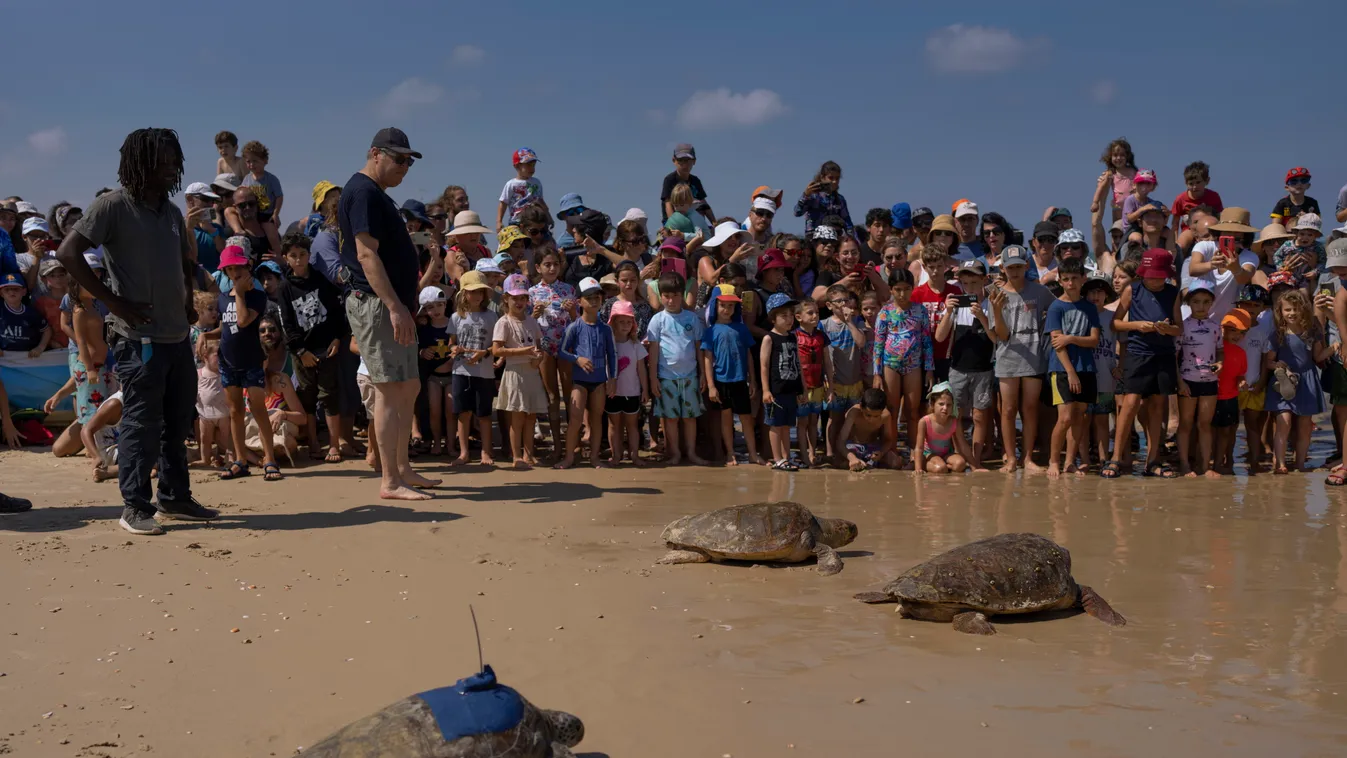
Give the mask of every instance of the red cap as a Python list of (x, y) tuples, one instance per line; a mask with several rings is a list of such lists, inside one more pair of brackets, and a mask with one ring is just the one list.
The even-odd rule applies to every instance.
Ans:
[(1308, 169), (1304, 167), (1297, 166), (1288, 171), (1285, 178), (1285, 183), (1289, 183), (1294, 178), (1299, 178), (1310, 179), (1310, 173)]
[(758, 269), (759, 273), (776, 268), (790, 268), (791, 264), (786, 259), (785, 253), (780, 248), (770, 248), (763, 253), (759, 258), (758, 263)]
[(1169, 251), (1159, 248), (1153, 248), (1144, 252), (1136, 275), (1141, 278), (1168, 278), (1174, 275), (1173, 256)]

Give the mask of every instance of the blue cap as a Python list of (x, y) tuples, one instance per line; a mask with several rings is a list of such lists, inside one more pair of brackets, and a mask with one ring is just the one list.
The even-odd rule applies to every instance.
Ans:
[(506, 261), (514, 262), (513, 256), (506, 252), (501, 252), (493, 257), (493, 261), (499, 266)]
[(26, 283), (19, 275), (12, 273), (7, 273), (0, 276), (0, 287), (15, 286), (26, 288)]
[(258, 265), (254, 270), (254, 276), (257, 276), (261, 274), (263, 270), (269, 271), (278, 276), (283, 276), (282, 268), (274, 261), (265, 261)]
[(793, 306), (797, 301), (786, 294), (777, 292), (771, 295), (766, 304), (768, 313), (783, 307)]
[(893, 218), (893, 225), (895, 229), (903, 230), (908, 229), (913, 227), (912, 220), (912, 211), (910, 205), (905, 202), (900, 202), (893, 205), (891, 209), (891, 213)]
[(432, 223), (427, 214), (427, 210), (425, 204), (418, 200), (412, 199), (408, 199), (401, 205), (401, 213), (405, 216), (410, 216), (427, 225)]
[(582, 198), (578, 193), (570, 193), (563, 196), (560, 200), (557, 216), (558, 220), (564, 220), (565, 216), (570, 213), (585, 210)]

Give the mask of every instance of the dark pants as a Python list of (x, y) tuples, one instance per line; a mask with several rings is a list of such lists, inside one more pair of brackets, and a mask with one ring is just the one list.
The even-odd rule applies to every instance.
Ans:
[(148, 363), (142, 362), (141, 345), (136, 341), (115, 335), (113, 347), (117, 374), (123, 396), (123, 413), (119, 426), (118, 449), (119, 486), (125, 504), (151, 514), (155, 510), (151, 502), (151, 473), (158, 463), (158, 499), (183, 501), (191, 498), (186, 445), (186, 440), (191, 429), (197, 389), (197, 377), (190, 341), (186, 339), (178, 343), (154, 343)]

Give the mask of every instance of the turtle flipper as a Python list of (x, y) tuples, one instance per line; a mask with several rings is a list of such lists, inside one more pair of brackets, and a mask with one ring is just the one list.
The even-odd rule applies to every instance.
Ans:
[(878, 604), (896, 602), (895, 598), (887, 593), (879, 591), (872, 591), (870, 592), (863, 592), (854, 594), (853, 598), (861, 602), (869, 604)]
[(815, 545), (813, 553), (817, 556), (819, 574), (827, 576), (836, 574), (842, 571), (843, 567), (843, 562), (835, 549), (820, 542)]
[(569, 747), (577, 745), (583, 738), (585, 733), (583, 722), (577, 717), (564, 711), (543, 709), (542, 714), (551, 724), (554, 731), (555, 741)]
[(704, 563), (711, 562), (710, 556), (700, 551), (671, 549), (664, 557), (657, 561), (658, 564), (673, 564)]
[(1080, 603), (1087, 614), (1111, 626), (1121, 627), (1127, 625), (1124, 617), (1112, 609), (1110, 605), (1091, 588), (1087, 586), (1080, 586)]
[(982, 635), (993, 635), (997, 633), (983, 613), (971, 611), (957, 614), (953, 618), (952, 623), (955, 630), (964, 633)]
[(553, 742), (551, 745), (551, 758), (576, 758), (575, 753), (567, 746), (559, 742)]

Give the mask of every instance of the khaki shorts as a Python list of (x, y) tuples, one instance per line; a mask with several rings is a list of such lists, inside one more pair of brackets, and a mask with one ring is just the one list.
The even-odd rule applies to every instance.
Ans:
[(365, 409), (368, 418), (372, 421), (375, 414), (375, 392), (374, 383), (367, 374), (356, 374), (356, 381), (360, 396), (361, 402)]
[(418, 348), (415, 340), (409, 345), (397, 344), (388, 308), (375, 296), (352, 292), (346, 299), (346, 310), (351, 329), (372, 382), (376, 384), (414, 380), (419, 380), (417, 357)]

